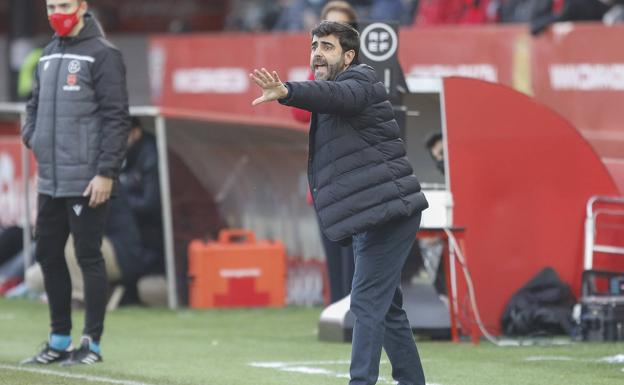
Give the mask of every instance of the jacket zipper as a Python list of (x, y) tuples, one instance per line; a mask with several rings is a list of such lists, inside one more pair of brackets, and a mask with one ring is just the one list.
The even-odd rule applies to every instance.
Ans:
[(57, 70), (54, 84), (55, 88), (53, 104), (53, 115), (52, 138), (52, 161), (53, 183), (53, 197), (56, 197), (58, 185), (56, 167), (57, 169), (56, 158), (56, 133), (57, 111), (57, 98), (59, 91), (59, 86), (58, 82), (62, 66), (63, 60), (63, 56), (65, 49), (65, 45), (62, 39), (59, 39), (59, 43), (61, 50), (61, 56)]

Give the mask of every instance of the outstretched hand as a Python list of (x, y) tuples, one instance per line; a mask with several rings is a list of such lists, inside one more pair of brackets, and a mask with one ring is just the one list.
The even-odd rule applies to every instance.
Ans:
[(264, 67), (260, 70), (256, 69), (248, 76), (262, 89), (263, 93), (262, 96), (256, 99), (252, 103), (252, 107), (262, 103), (273, 101), (286, 97), (288, 94), (288, 90), (281, 81), (276, 71), (269, 73)]

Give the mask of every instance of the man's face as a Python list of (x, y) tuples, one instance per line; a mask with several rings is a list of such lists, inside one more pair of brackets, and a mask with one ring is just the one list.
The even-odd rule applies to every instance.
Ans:
[(444, 159), (444, 148), (442, 140), (437, 140), (432, 146), (430, 150), (432, 157), (437, 161), (443, 161)]
[(310, 61), (311, 69), (314, 75), (315, 80), (333, 80), (350, 65), (353, 58), (354, 51), (344, 52), (337, 37), (333, 35), (329, 35), (321, 37), (313, 36), (311, 47), (311, 57)]
[[(61, 14), (70, 14), (75, 13), (79, 6), (80, 8), (83, 2), (78, 0), (46, 0), (47, 12), (48, 16), (56, 13)], [(79, 11), (78, 17), (82, 16)]]

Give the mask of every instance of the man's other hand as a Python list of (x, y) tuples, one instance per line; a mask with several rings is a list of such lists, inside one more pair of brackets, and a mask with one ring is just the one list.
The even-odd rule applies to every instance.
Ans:
[(269, 73), (264, 67), (260, 70), (256, 69), (248, 76), (262, 89), (263, 93), (262, 96), (256, 99), (252, 103), (252, 107), (265, 102), (274, 101), (288, 96), (288, 90), (281, 81), (276, 71)]
[(112, 190), (113, 182), (112, 178), (96, 175), (90, 182), (84, 192), (82, 196), (90, 196), (89, 205), (92, 209), (96, 207), (107, 201), (110, 197)]

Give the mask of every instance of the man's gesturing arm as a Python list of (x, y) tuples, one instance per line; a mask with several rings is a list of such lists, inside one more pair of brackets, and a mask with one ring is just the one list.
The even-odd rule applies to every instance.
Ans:
[(250, 77), (263, 91), (263, 95), (252, 102), (254, 106), (264, 102), (277, 100), (282, 104), (299, 108), (318, 113), (336, 114), (350, 116), (358, 114), (375, 99), (375, 85), (363, 74), (354, 71), (350, 71), (338, 81), (307, 81), (282, 83), (274, 70), (271, 75), (265, 68), (261, 70), (254, 70)]
[(379, 98), (374, 95), (382, 93), (383, 89), (375, 90), (375, 87), (383, 87), (380, 83), (376, 85), (369, 80), (365, 75), (354, 71), (349, 71), (334, 81), (325, 81), (321, 80), (297, 82), (289, 82), (285, 84), (289, 92), (287, 97), (278, 101), (282, 104), (303, 109), (317, 113), (350, 116), (357, 115), (369, 105)]

